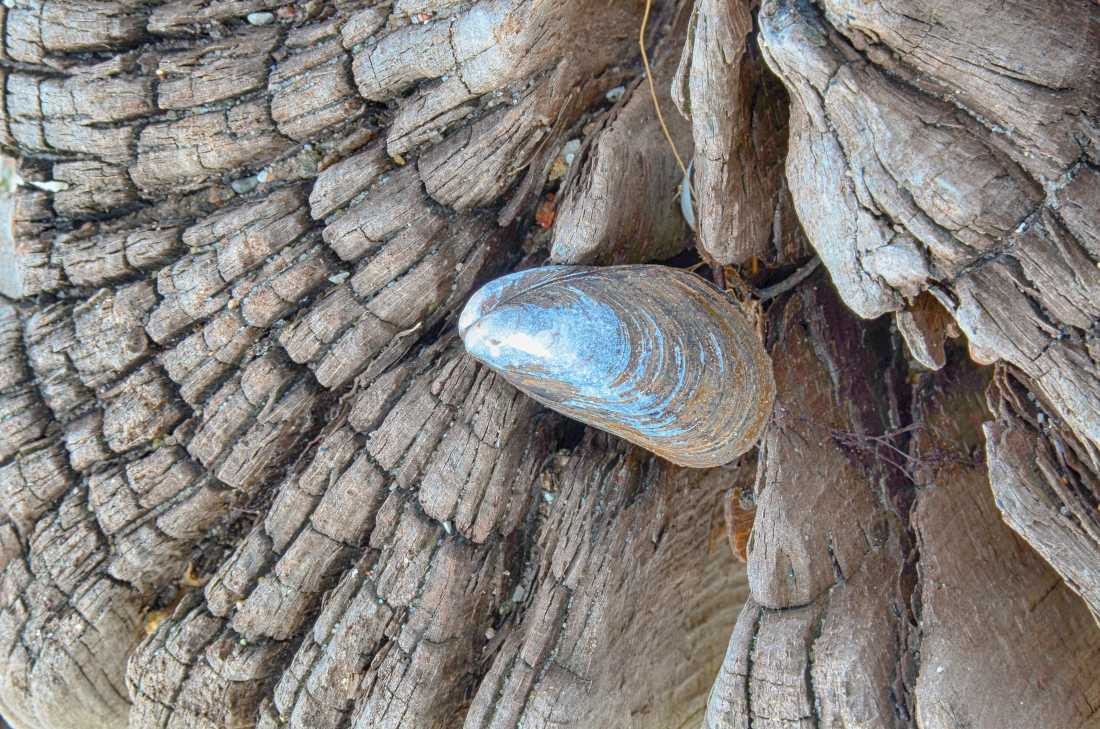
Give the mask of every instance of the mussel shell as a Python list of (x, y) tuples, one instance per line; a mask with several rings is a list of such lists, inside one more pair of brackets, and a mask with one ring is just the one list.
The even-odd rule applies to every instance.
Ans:
[(772, 410), (775, 388), (770, 359), (738, 305), (699, 276), (680, 269), (654, 265), (603, 266), (550, 266), (513, 273), (488, 283), (474, 294), (460, 315), (459, 330), (468, 352), (527, 394), (558, 412), (626, 439), (682, 466), (707, 467), (728, 463), (755, 444)]

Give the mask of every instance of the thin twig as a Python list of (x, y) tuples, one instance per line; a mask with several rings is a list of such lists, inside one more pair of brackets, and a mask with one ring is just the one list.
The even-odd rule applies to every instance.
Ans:
[(645, 8), (639, 33), (639, 47), (643, 64), (648, 82), (650, 93), (661, 129), (669, 144), (679, 167), (686, 177), (687, 169), (681, 157), (665, 122), (658, 99), (655, 84), (649, 62), (645, 44), (645, 38), (648, 21), (651, 10), (652, 0), (646, 0)]
[(871, 440), (893, 451), (899, 455), (905, 460), (915, 463), (919, 463), (921, 460), (899, 449), (883, 436), (866, 436)]
[(758, 299), (762, 301), (774, 298), (794, 288), (812, 274), (820, 264), (820, 259), (815, 254), (806, 264), (782, 281), (772, 286), (761, 289), (756, 292)]

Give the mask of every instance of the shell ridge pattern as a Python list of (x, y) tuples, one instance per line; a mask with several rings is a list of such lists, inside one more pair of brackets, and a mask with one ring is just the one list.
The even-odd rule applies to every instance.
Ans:
[(704, 467), (728, 462), (754, 445), (770, 413), (775, 391), (770, 362), (758, 338), (735, 302), (694, 274), (662, 266), (573, 267), (551, 266), (511, 274), (490, 282), (472, 296), (459, 318), (459, 330), (469, 353), (541, 403), (568, 416), (622, 437), (681, 465)]

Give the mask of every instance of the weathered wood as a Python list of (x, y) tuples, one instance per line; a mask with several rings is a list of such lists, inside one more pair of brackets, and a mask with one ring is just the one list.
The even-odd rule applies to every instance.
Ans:
[(886, 365), (864, 356), (864, 341), (889, 342), (881, 325), (863, 325), (846, 312), (818, 276), (808, 288), (772, 309), (777, 392), (776, 413), (762, 444), (755, 489), (756, 521), (748, 546), (748, 569), (751, 598), (740, 615), (709, 702), (705, 725), (711, 729), (761, 724), (800, 726), (859, 724), (875, 727), (907, 724), (909, 655), (904, 647), (913, 596), (912, 579), (900, 579), (915, 546), (907, 530), (904, 475), (890, 463), (905, 440), (894, 435), (902, 420), (904, 371), (895, 361)]
[(475, 695), (464, 726), (474, 727), (548, 726), (554, 724), (613, 727), (695, 725), (703, 715), (705, 692), (721, 657), (721, 642), (713, 642), (713, 636), (726, 634), (744, 595), (743, 573), (735, 567), (721, 535), (721, 494), (733, 475), (728, 469), (685, 470), (592, 432), (577, 456), (567, 459), (551, 482), (555, 499), (546, 512), (533, 584), (523, 581), (511, 598), (516, 604), (515, 629), (503, 631), (490, 669)]
[[(676, 194), (683, 177), (672, 148), (661, 127), (645, 78), (618, 89), (621, 97), (575, 153), (557, 197), (557, 211), (550, 250), (551, 261), (557, 263), (606, 265), (669, 259), (690, 245), (690, 233)], [(678, 12), (666, 21), (673, 27), (665, 30), (664, 42), (656, 47), (651, 63), (662, 116), (684, 165), (692, 158), (693, 146), (689, 124), (677, 113), (664, 92), (670, 82), (689, 13), (686, 7), (677, 5)]]
[[(53, 4), (36, 16), (12, 11), (6, 25), (9, 55), (24, 66), (6, 69), (5, 143), (27, 156), (12, 209), (4, 293), (18, 298), (56, 291), (54, 298), (6, 305), (3, 401), (4, 564), (0, 637), (6, 649), (0, 708), (19, 727), (313, 725), (452, 726), (496, 662), (495, 683), (513, 680), (502, 647), (548, 639), (534, 595), (561, 595), (560, 578), (609, 619), (576, 623), (585, 649), (561, 665), (604, 686), (575, 683), (576, 712), (612, 718), (627, 706), (657, 726), (698, 712), (741, 589), (716, 531), (723, 472), (691, 475), (604, 441), (547, 462), (562, 425), (467, 359), (440, 330), (479, 281), (517, 257), (519, 227), (497, 228), (494, 213), (468, 210), (495, 204), (522, 180), (509, 215), (527, 217), (546, 170), (582, 114), (631, 71), (604, 69), (632, 53), (638, 6), (621, 2), (594, 16), (580, 3), (567, 7), (501, 5), (487, 35), (480, 14), (462, 6), (394, 7), (392, 14), (338, 3), (325, 17), (259, 2), (203, 3), (186, 1), (121, 14), (101, 30), (55, 34)], [(580, 508), (592, 530), (556, 544), (562, 556), (597, 534), (620, 556), (580, 574), (536, 581), (549, 519), (571, 517)], [(414, 41), (426, 33), (441, 40), (443, 79), (422, 81), (409, 97), (393, 96), (415, 74), (387, 60), (397, 79), (378, 84), (363, 64), (392, 48), (425, 53)], [(605, 707), (617, 663), (662, 661), (615, 710)], [(372, 131), (349, 128), (359, 113), (379, 114), (379, 101), (395, 105), (377, 144), (363, 148)], [(679, 586), (662, 592), (663, 612), (631, 613), (647, 583)], [(600, 518), (620, 483), (635, 489), (613, 525)], [(484, 686), (477, 711), (495, 713), (495, 689)], [(517, 696), (504, 713), (545, 711), (533, 695), (529, 710)], [(635, 529), (668, 521), (649, 541), (634, 542)], [(569, 495), (552, 500), (568, 467)], [(676, 689), (666, 675), (694, 676)], [(681, 619), (681, 590), (693, 595)], [(594, 499), (589, 483), (611, 492)], [(195, 573), (213, 577), (201, 591)]]
[(754, 3), (747, 0), (706, 0), (697, 3), (673, 92), (678, 106), (691, 123), (696, 146), (693, 185), (698, 207), (698, 230), (701, 251), (719, 264), (742, 264), (752, 257), (772, 258), (769, 247), (774, 217), (783, 201), (782, 164), (786, 153), (787, 97), (777, 79), (766, 70), (752, 35)]
[[(971, 4), (936, 10), (919, 2), (902, 14), (886, 4), (826, 3), (824, 13), (805, 4), (771, 0), (760, 10), (761, 37), (766, 57), (794, 97), (787, 172), (801, 221), (847, 303), (864, 317), (898, 310), (928, 290), (950, 311), (981, 361), (1004, 360), (1023, 370), (1080, 437), (1100, 444), (1100, 365), (1091, 355), (1100, 272), (1077, 226), (1061, 221), (1062, 196), (1080, 195), (1087, 183), (1070, 184), (1079, 176), (1092, 177), (1100, 142), (1091, 123), (1100, 96), (1092, 70), (1100, 55), (1097, 5), (1012, 3), (991, 13)], [(1074, 28), (1058, 41), (1040, 33), (1022, 41), (1020, 30), (1056, 17)], [(965, 72), (943, 58), (967, 57)], [(925, 33), (930, 24), (943, 30)]]
[[(294, 723), (338, 721), (352, 709), (318, 698), (333, 691), (332, 699), (355, 686), (338, 667), (362, 673), (364, 664), (327, 666), (348, 651), (380, 652), (393, 637), (386, 627), (413, 603), (419, 604), (417, 634), (428, 630), (427, 654), (419, 657), (412, 645), (394, 652), (396, 681), (409, 670), (424, 680), (447, 665), (460, 666), (470, 647), (465, 640), (448, 643), (444, 635), (462, 626), (467, 609), (486, 600), (487, 594), (450, 581), (451, 571), (483, 561), (499, 549), (448, 541), (444, 527), (418, 509), (415, 486), (426, 459), (449, 459), (446, 432), (468, 432), (467, 419), (482, 411), (483, 397), (505, 397), (512, 407), (531, 408), (513, 393), (477, 385), (473, 365), (455, 360), (452, 347), (447, 383), (429, 367), (418, 375), (410, 365), (396, 371), (404, 382), (388, 378), (354, 398), (350, 412), (323, 432), (304, 467), (279, 486), (271, 510), (220, 569), (205, 591), (209, 607), (193, 606), (187, 622), (203, 626), (203, 634), (225, 646), (235, 661), (267, 666), (263, 674), (235, 684), (231, 700), (223, 702), (219, 687), (234, 679), (211, 671), (198, 652), (182, 659), (212, 688), (209, 696), (196, 696), (172, 716), (180, 725), (219, 726), (237, 716), (252, 716), (274, 666), (291, 662), (294, 667), (275, 688), (275, 705), (263, 710), (269, 719), (282, 714)], [(162, 700), (176, 691), (176, 682), (157, 669), (159, 651), (154, 643), (138, 655), (140, 670), (130, 673), (138, 686), (136, 712), (151, 719), (161, 713)], [(289, 641), (321, 605), (323, 594), (339, 580), (341, 598), (328, 604), (323, 624), (335, 626), (349, 609), (347, 620), (369, 621), (342, 639), (320, 645), (308, 640), (295, 654)], [(512, 461), (523, 455), (530, 419), (498, 409), (494, 410), (515, 436), (506, 436)], [(437, 701), (423, 697), (423, 720), (434, 724), (457, 688), (436, 675)], [(408, 409), (428, 415), (435, 428), (407, 426)], [(389, 701), (389, 690), (380, 685), (373, 701), (382, 712)], [(451, 658), (439, 666), (430, 645), (437, 643)], [(488, 443), (482, 459), (492, 465), (494, 449)], [(481, 501), (474, 482), (470, 482), (472, 506)], [(433, 433), (432, 444), (418, 445), (418, 436)], [(300, 693), (299, 683), (308, 677), (313, 691)], [(458, 406), (468, 412), (455, 423), (452, 408)], [(514, 530), (519, 512), (514, 512), (504, 531)], [(369, 615), (353, 604), (366, 597)], [(386, 425), (386, 410), (400, 431)], [(391, 447), (378, 440), (391, 432)], [(337, 711), (320, 712), (326, 704)], [(461, 601), (475, 601), (464, 609)], [(438, 548), (451, 556), (436, 555)]]
[(329, 24), (322, 42), (315, 38), (288, 39), (287, 44), (290, 55), (280, 60), (268, 78), (268, 90), (271, 95), (272, 117), (280, 132), (294, 140), (301, 141), (315, 137), (329, 128), (354, 120), (362, 114), (365, 105), (353, 87), (347, 56), (338, 37), (338, 27)]
[[(912, 373), (888, 322), (861, 323), (843, 313), (820, 277), (764, 312), (783, 381), (779, 416), (760, 456), (729, 468), (688, 472), (549, 414), (462, 354), (452, 330), (463, 300), (488, 276), (543, 259), (548, 243), (576, 242), (602, 263), (673, 254), (687, 238), (674, 190), (681, 176), (657, 127), (636, 51), (643, 2), (409, 0), (277, 3), (270, 0), (21, 0), (0, 9), (0, 145), (19, 162), (3, 166), (0, 242), (0, 715), (16, 729), (637, 726), (754, 725), (1086, 727), (1096, 724), (1096, 627), (1077, 595), (1096, 612), (1098, 295), (1097, 6), (1088, 3), (764, 2), (653, 2), (646, 38), (665, 116), (682, 153), (693, 150), (701, 251), (713, 263), (761, 261), (713, 272), (747, 295), (810, 256), (799, 220), (848, 306), (864, 317), (892, 312), (914, 360), (941, 373)], [(724, 534), (720, 516), (759, 460), (756, 525), (746, 544), (747, 497)], [(963, 364), (951, 340), (958, 329), (976, 360), (1008, 362), (982, 411), (983, 375)], [(561, 194), (557, 219), (535, 209), (551, 190)], [(748, 550), (748, 574), (727, 553), (728, 537)], [(669, 109), (669, 78), (690, 124)], [(566, 173), (563, 150), (574, 139), (582, 150)], [(1053, 569), (1001, 525), (993, 506)], [(722, 649), (750, 588), (721, 670)]]
[(149, 193), (163, 195), (172, 190), (192, 190), (207, 184), (223, 174), (244, 169), (258, 169), (292, 147), (290, 141), (277, 132), (266, 101), (249, 101), (222, 110), (198, 111), (179, 120), (152, 123), (142, 128), (137, 145), (137, 158), (130, 175), (139, 188)]
[[(1069, 727), (1093, 727), (1100, 680), (1091, 663), (1100, 642), (1100, 629), (1058, 575), (999, 520), (981, 451), (987, 375), (955, 355), (942, 373), (920, 375), (908, 393), (897, 362), (875, 378), (860, 343), (884, 335), (883, 328), (858, 324), (821, 293), (808, 291), (792, 300), (777, 323), (777, 416), (764, 440), (756, 490), (757, 522), (749, 546), (749, 583), (753, 596), (741, 614), (708, 707), (707, 728), (759, 725), (817, 726), (838, 724), (883, 727), (1030, 726), (1047, 722)], [(1063, 561), (1070, 573), (1082, 563)]]
[(1084, 606), (1048, 564), (1006, 526), (997, 512), (983, 458), (981, 424), (988, 416), (982, 393), (989, 376), (965, 364), (925, 378), (914, 392), (914, 420), (920, 424), (910, 447), (917, 492), (910, 520), (919, 546), (919, 640), (910, 643), (920, 657), (914, 687), (917, 725), (935, 729), (961, 726), (1029, 726), (1043, 724), (1081, 728), (1096, 726), (1095, 700), (1100, 696), (1100, 683), (1093, 664), (1100, 642), (1100, 631)]
[(279, 39), (279, 34), (271, 28), (251, 28), (247, 25), (230, 37), (194, 48), (164, 55), (159, 60), (155, 74), (157, 78), (157, 107), (166, 110), (198, 107), (241, 96), (264, 86), (267, 80), (271, 53)]
[(997, 504), (1006, 522), (1030, 543), (1062, 576), (1069, 587), (1079, 594), (1100, 622), (1100, 594), (1094, 574), (1100, 555), (1100, 517), (1096, 505), (1100, 499), (1100, 463), (1095, 449), (1087, 442), (1079, 441), (1067, 426), (1052, 418), (1050, 404), (1037, 399), (1025, 389), (1018, 373), (1002, 370), (994, 388), (990, 390), (990, 405), (998, 418), (985, 424), (986, 448), (990, 466), (990, 480)]
[[(14, 298), (31, 296), (60, 288), (63, 278), (58, 266), (52, 262), (50, 253), (53, 229), (49, 193), (35, 187), (20, 187), (4, 197), (0, 209), (0, 294)], [(10, 160), (2, 166), (6, 175), (17, 174), (30, 183), (48, 184), (48, 176), (42, 166), (22, 163), (17, 165)]]

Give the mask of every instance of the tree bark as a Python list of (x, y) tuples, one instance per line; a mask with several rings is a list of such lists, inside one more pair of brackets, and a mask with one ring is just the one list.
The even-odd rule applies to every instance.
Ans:
[[(651, 98), (636, 44), (647, 5), (637, 0), (358, 1), (18, 0), (2, 8), (0, 143), (9, 153), (0, 240), (0, 716), (16, 729), (515, 727), (1100, 727), (1100, 88), (1100, 7), (1094, 3), (985, 3), (659, 0), (651, 5), (645, 39), (659, 98)], [(463, 354), (453, 326), (466, 297), (485, 279), (545, 260), (604, 264), (660, 260), (695, 265), (747, 301), (775, 364), (778, 402), (759, 450), (721, 469), (687, 470), (545, 410)], [(787, 294), (755, 303), (752, 292), (780, 280), (816, 253), (825, 267)], [(695, 241), (680, 208), (681, 171), (662, 126), (693, 173)]]

